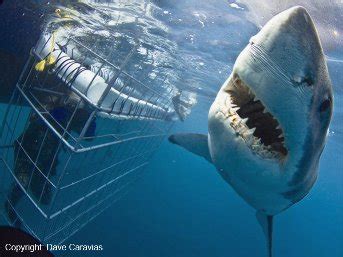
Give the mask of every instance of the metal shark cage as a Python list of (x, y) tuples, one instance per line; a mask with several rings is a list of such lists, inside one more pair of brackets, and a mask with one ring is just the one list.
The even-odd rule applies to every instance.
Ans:
[[(172, 100), (173, 88), (166, 88), (163, 94), (151, 85), (164, 84), (165, 76), (156, 76), (144, 84), (143, 80), (153, 65), (148, 65), (137, 74), (133, 74), (136, 54), (140, 44), (137, 40), (127, 52), (125, 56), (117, 56), (116, 48), (102, 57), (91, 47), (85, 45), (70, 35), (62, 46), (54, 42), (53, 34), (45, 34), (34, 47), (18, 82), (10, 103), (7, 107), (0, 131), (0, 189), (2, 217), (11, 225), (23, 228), (45, 243), (61, 243), (79, 230), (126, 193), (129, 187), (141, 174), (173, 124), (174, 109)], [(78, 57), (70, 55), (69, 50), (76, 48), (83, 53)], [(96, 60), (96, 64), (86, 63), (89, 59)]]

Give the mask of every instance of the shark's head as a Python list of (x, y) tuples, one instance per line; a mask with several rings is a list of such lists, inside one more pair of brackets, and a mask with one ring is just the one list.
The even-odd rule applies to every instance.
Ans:
[[(245, 195), (244, 188), (250, 186), (253, 179), (257, 187), (262, 187), (268, 190), (277, 190), (284, 197), (289, 197), (290, 202), (295, 202), (304, 197), (315, 181), (317, 164), (324, 145), (332, 112), (333, 102), (332, 88), (323, 52), (318, 35), (310, 16), (303, 7), (294, 7), (277, 15), (268, 22), (257, 35), (251, 38), (249, 44), (238, 57), (234, 66), (232, 74), (222, 87), (209, 112), (209, 147), (213, 161), (224, 177), (234, 185), (238, 183), (238, 192), (247, 198), (248, 202), (254, 202), (249, 195)], [(285, 207), (284, 205), (279, 208), (269, 212), (276, 212)], [(230, 174), (224, 171), (230, 166)], [(257, 175), (252, 178), (251, 174)]]

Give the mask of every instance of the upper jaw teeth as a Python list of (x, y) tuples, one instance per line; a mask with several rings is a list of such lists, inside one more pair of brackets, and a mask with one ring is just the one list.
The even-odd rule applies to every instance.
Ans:
[[(228, 93), (226, 102), (227, 114), (227, 118), (237, 137), (240, 137), (251, 150), (255, 154), (266, 159), (275, 159), (282, 160), (288, 152), (283, 145), (284, 136), (281, 127), (275, 118), (270, 114), (266, 108), (250, 88), (244, 84), (244, 82), (238, 79), (234, 79), (232, 83), (235, 83), (225, 91)], [(261, 133), (261, 129), (267, 131)], [(266, 136), (270, 138), (266, 142)], [(255, 131), (258, 133), (254, 136)], [(273, 129), (274, 123), (275, 125), (274, 129)], [(268, 133), (272, 133), (269, 136)], [(259, 126), (257, 131), (257, 126)]]
[[(248, 118), (241, 118), (236, 112), (241, 108), (235, 107), (233, 108), (229, 108), (229, 113), (228, 118), (230, 125), (235, 131), (236, 135), (242, 138), (248, 146), (254, 153), (263, 158), (270, 159), (276, 159), (274, 158), (280, 159), (281, 157), (278, 153), (273, 151), (270, 145), (267, 146), (262, 143), (260, 138), (254, 136), (254, 132), (256, 131), (256, 127), (250, 129), (247, 124)], [(280, 134), (277, 138), (284, 138), (284, 134)], [(279, 125), (276, 129), (282, 129)]]

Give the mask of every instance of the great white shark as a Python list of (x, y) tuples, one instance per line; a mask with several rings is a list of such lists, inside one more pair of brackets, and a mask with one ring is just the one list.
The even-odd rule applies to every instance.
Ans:
[(304, 198), (317, 180), (319, 159), (324, 148), (333, 107), (333, 96), (332, 87), (322, 47), (314, 24), (308, 12), (303, 7), (295, 6), (276, 15), (263, 27), (259, 33), (251, 38), (248, 44), (238, 57), (234, 65), (232, 73), (220, 89), (209, 111), (208, 118), (208, 135), (198, 134), (175, 134), (170, 136), (169, 141), (201, 156), (213, 164), (226, 182), (250, 205), (257, 210), (256, 216), (267, 238), (268, 256), (272, 257), (272, 243), (273, 217)]

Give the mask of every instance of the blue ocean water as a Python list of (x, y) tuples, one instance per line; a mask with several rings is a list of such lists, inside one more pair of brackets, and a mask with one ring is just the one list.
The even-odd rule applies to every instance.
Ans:
[[(203, 159), (186, 152), (164, 141), (147, 168), (146, 174), (141, 178), (127, 195), (89, 224), (80, 232), (69, 239), (67, 243), (92, 244), (102, 244), (105, 249), (101, 252), (78, 252), (56, 253), (57, 256), (67, 256), (170, 257), (210, 256), (215, 257), (266, 256), (265, 238), (255, 218), (255, 211), (244, 202), (222, 179), (216, 172), (215, 168)], [(258, 27), (246, 19), (242, 10), (230, 7), (227, 1), (212, 0), (214, 1), (155, 1), (161, 12), (154, 15), (168, 28), (170, 33), (167, 38), (176, 44), (181, 67), (187, 67), (176, 71), (183, 79), (178, 86), (198, 93), (198, 104), (184, 123), (176, 123), (172, 132), (194, 132), (207, 133), (207, 112), (215, 93), (230, 73), (234, 60), (248, 41), (249, 37), (258, 31)], [(335, 109), (327, 144), (321, 159), (319, 179), (307, 197), (297, 204), (275, 218), (274, 243), (274, 255), (280, 257), (328, 257), (343, 257), (343, 191), (342, 156), (343, 132), (341, 127), (343, 116), (342, 93), (343, 72), (342, 53), (337, 49), (330, 49), (329, 69), (335, 92)]]
[[(104, 256), (145, 256), (149, 257), (168, 256), (194, 256), (213, 257), (232, 256), (236, 257), (251, 256), (262, 257), (266, 256), (265, 238), (262, 231), (255, 218), (255, 211), (250, 207), (222, 180), (213, 167), (204, 160), (178, 149), (165, 142), (152, 161), (146, 174), (126, 197), (104, 213), (98, 220), (90, 224), (79, 234), (72, 238), (71, 242), (104, 243)], [(299, 203), (276, 217), (274, 222), (274, 255), (286, 257), (311, 256), (321, 257), (332, 256), (342, 256), (343, 224), (342, 218), (343, 210), (341, 203), (343, 191), (340, 154), (343, 152), (333, 137), (330, 138), (321, 160), (319, 179), (308, 196)], [(176, 127), (175, 131), (194, 130), (198, 131), (200, 127), (205, 127), (205, 115), (201, 117), (195, 115), (183, 124)], [(103, 236), (104, 231), (110, 233), (108, 237)]]

